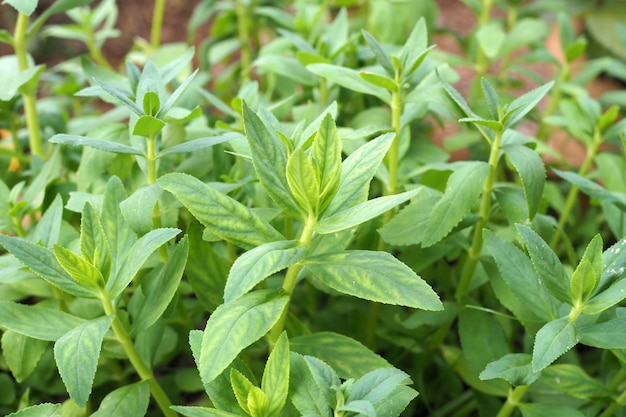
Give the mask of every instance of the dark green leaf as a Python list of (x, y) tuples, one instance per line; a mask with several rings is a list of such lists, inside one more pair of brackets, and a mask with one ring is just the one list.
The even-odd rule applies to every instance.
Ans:
[(541, 374), (533, 371), (531, 366), (532, 358), (531, 354), (521, 354), (508, 354), (497, 360), (488, 364), (484, 370), (480, 373), (480, 379), (485, 380), (500, 378), (506, 380), (513, 386), (530, 385), (539, 378)]
[(192, 176), (180, 173), (166, 174), (158, 180), (161, 187), (175, 195), (188, 210), (209, 230), (220, 237), (246, 249), (252, 248), (270, 242), (284, 240), (283, 236), (267, 222), (247, 207), (233, 199), (221, 193)]
[(36, 339), (51, 341), (55, 341), (74, 328), (86, 322), (82, 319), (64, 312), (47, 308), (24, 305), (8, 301), (0, 301), (0, 326), (5, 328)]
[(8, 366), (16, 381), (21, 383), (25, 379), (33, 372), (42, 355), (48, 347), (48, 343), (43, 340), (31, 338), (15, 331), (9, 330), (5, 330), (2, 335), (1, 342), (3, 356)]
[(82, 146), (86, 146), (108, 152), (120, 154), (141, 155), (144, 153), (143, 152), (130, 146), (107, 140), (91, 138), (83, 136), (64, 134), (57, 134), (49, 139), (50, 142), (67, 145)]
[(386, 252), (362, 251), (354, 250), (320, 255), (309, 257), (303, 263), (311, 274), (326, 285), (339, 292), (370, 300), (388, 304), (402, 305), (429, 310), (441, 310), (443, 307), (438, 297), (429, 285), (416, 274), (413, 270)]
[(242, 296), (249, 291), (256, 285), (271, 275), (284, 269), (298, 262), (306, 256), (307, 252), (306, 248), (302, 246), (298, 246), (296, 241), (284, 241), (280, 241), (267, 243), (250, 250), (239, 257), (234, 263), (230, 271), (224, 291), (224, 301), (228, 303), (233, 301)]
[(520, 177), (523, 186), (529, 213), (529, 220), (533, 219), (536, 213), (542, 198), (546, 175), (544, 165), (540, 156), (534, 151), (523, 145), (518, 144), (504, 145), (502, 149)]
[(476, 204), (479, 196), (483, 188), (483, 184), (489, 172), (489, 167), (488, 163), (476, 161), (477, 162), (463, 162), (457, 163), (456, 168), (449, 178), (444, 195), (435, 205), (432, 210), (432, 214), (429, 223), (425, 232), (426, 236), (422, 243), (423, 247), (431, 246), (437, 243), (450, 233), (450, 232)]
[(567, 405), (544, 403), (523, 403), (518, 405), (523, 417), (543, 417), (547, 416), (556, 417), (584, 417), (584, 414), (574, 408)]
[(130, 416), (142, 416), (146, 414), (148, 408), (150, 397), (150, 386), (148, 381), (142, 381), (137, 383), (121, 387), (109, 393), (102, 401), (97, 411), (90, 416), (93, 417), (107, 417)]
[(579, 329), (580, 337), (580, 342), (588, 346), (596, 347), (602, 349), (626, 349), (626, 322), (621, 316), (620, 318), (614, 319), (604, 322), (583, 327)]
[(81, 407), (85, 406), (91, 392), (94, 377), (96, 372), (102, 341), (112, 322), (114, 316), (109, 316), (87, 322), (73, 329), (57, 340), (54, 346), (54, 356), (62, 379), (72, 400)]
[(533, 349), (532, 367), (534, 372), (540, 372), (573, 347), (579, 342), (580, 337), (574, 324), (569, 321), (567, 316), (559, 319), (549, 322), (538, 331), (535, 337), (535, 343)]
[(541, 379), (543, 383), (554, 389), (576, 398), (588, 400), (592, 400), (600, 398), (607, 398), (611, 395), (602, 383), (588, 375), (582, 368), (573, 364), (558, 364), (550, 366), (542, 371)]
[(290, 299), (285, 295), (278, 295), (272, 290), (264, 290), (247, 294), (233, 302), (219, 306), (208, 320), (204, 333), (198, 367), (202, 379), (205, 384), (210, 382), (218, 376), (235, 358), (242, 350), (265, 335), (275, 325)]
[(568, 277), (561, 262), (554, 252), (540, 236), (530, 228), (526, 226), (517, 224), (516, 226), (525, 243), (534, 267), (544, 285), (553, 296), (559, 300), (568, 304), (572, 303), (572, 295)]
[(513, 110), (506, 113), (503, 122), (506, 128), (511, 127), (519, 121), (535, 107), (539, 102), (548, 92), (554, 84), (554, 80), (534, 89), (517, 98), (510, 103), (508, 108)]
[(369, 33), (366, 30), (362, 29), (361, 32), (371, 50), (376, 58), (377, 63), (382, 66), (389, 76), (393, 76), (395, 72), (394, 67), (388, 54), (384, 51), (382, 47), (376, 39)]
[(498, 94), (493, 87), (484, 76), (481, 80), (481, 84), (482, 90), (488, 104), (492, 119), (497, 120), (499, 119), (500, 115), (499, 113), (501, 104)]
[(603, 202), (615, 204), (622, 210), (626, 210), (626, 194), (619, 192), (610, 192), (600, 185), (575, 173), (557, 170), (556, 168), (552, 170), (560, 177), (566, 180), (579, 188), (584, 193)]

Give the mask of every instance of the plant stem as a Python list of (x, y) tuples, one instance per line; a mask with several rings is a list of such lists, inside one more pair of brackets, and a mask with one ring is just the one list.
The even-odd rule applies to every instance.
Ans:
[(88, 21), (84, 26), (84, 30), (86, 34), (85, 42), (88, 49), (89, 53), (93, 60), (106, 69), (113, 70), (113, 68), (102, 54), (100, 46), (96, 45), (94, 37), (93, 29)]
[(143, 360), (137, 351), (129, 335), (124, 326), (116, 314), (116, 310), (107, 293), (102, 290), (100, 297), (106, 316), (114, 315), (115, 316), (112, 322), (112, 327), (116, 337), (129, 359), (132, 365), (142, 380), (147, 380), (150, 386), (151, 394), (166, 417), (175, 417), (179, 415), (170, 408), (172, 403), (163, 389), (155, 378), (150, 368)]
[(166, 1), (167, 0), (155, 0), (151, 30), (151, 46), (156, 49), (160, 46), (161, 38), (161, 32), (163, 23), (163, 19)]
[[(472, 87), (472, 95), (476, 95), (479, 90), (480, 92), (480, 83), (487, 71), (489, 64), (486, 56), (479, 45), (477, 46), (476, 67), (476, 73)], [(478, 21), (477, 27), (483, 27), (489, 22), (491, 15), (491, 10), (493, 6), (494, 0), (483, 0), (481, 11)]]
[[(44, 159), (44, 155), (38, 115), (36, 105), (36, 96), (34, 92), (35, 87), (29, 88), (21, 86), (27, 90), (22, 93), (27, 126), (29, 134), (30, 153)], [(13, 44), (20, 71), (25, 71), (29, 68), (26, 44), (26, 31), (28, 23), (28, 16), (19, 12), (16, 24), (13, 40)]]
[(489, 171), (483, 187), (479, 214), (480, 218), (474, 229), (473, 236), (472, 245), (468, 253), (468, 257), (465, 263), (460, 281), (455, 294), (456, 301), (460, 301), (467, 293), (479, 259), (483, 244), (483, 228), (487, 225), (491, 210), (491, 202), (493, 187), (496, 178), (496, 174), (500, 151), (500, 145), (502, 136), (502, 132), (497, 132), (491, 147), (489, 162)]
[[(287, 293), (290, 299), (297, 282), (297, 277), (302, 268), (302, 264), (296, 263), (288, 268), (283, 282), (282, 289)], [(309, 216), (300, 235), (299, 244), (302, 246), (308, 247), (312, 240), (314, 230), (317, 220), (316, 216), (310, 213)], [(269, 337), (270, 345), (273, 346), (283, 332), (288, 314), (288, 304), (283, 311), (280, 318), (269, 333)]]
[[(556, 251), (556, 248), (561, 238), (563, 229), (568, 220), (571, 213), (577, 202), (579, 189), (579, 188), (573, 184), (567, 196), (564, 208), (560, 215), (557, 229), (554, 234), (550, 243), (551, 248)], [(596, 129), (591, 145), (588, 148), (586, 157), (578, 171), (578, 175), (585, 177), (592, 165), (600, 145), (602, 142), (602, 137), (598, 129)]]
[(566, 82), (569, 78), (570, 71), (568, 62), (563, 63), (554, 86), (546, 107), (541, 117), (541, 121), (539, 125), (536, 137), (539, 141), (545, 142), (548, 140), (550, 132), (550, 126), (544, 122), (546, 118), (554, 113), (560, 101), (562, 93), (562, 84)]
[(241, 76), (243, 80), (249, 80), (251, 75), (252, 64), (251, 49), (250, 44), (251, 34), (250, 32), (251, 26), (249, 14), (249, 10), (243, 0), (236, 0), (236, 9), (237, 21), (238, 35), (240, 43)]
[(509, 417), (519, 404), (529, 387), (529, 385), (521, 385), (510, 391), (506, 401), (500, 410), (496, 417)]

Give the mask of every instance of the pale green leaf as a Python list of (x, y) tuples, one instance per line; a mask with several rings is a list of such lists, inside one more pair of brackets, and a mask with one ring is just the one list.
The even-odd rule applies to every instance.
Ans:
[(41, 242), (44, 247), (51, 248), (59, 239), (61, 233), (63, 210), (63, 200), (60, 194), (57, 194), (56, 197), (36, 224), (33, 239), (34, 242)]
[(379, 197), (362, 203), (355, 206), (339, 212), (329, 217), (324, 218), (315, 226), (315, 233), (322, 234), (334, 233), (354, 227), (378, 216), (419, 194), (420, 188), (394, 195)]
[(481, 84), (482, 90), (488, 105), (492, 119), (499, 120), (499, 110), (501, 106), (500, 99), (498, 94), (493, 87), (484, 76), (481, 80)]
[(268, 406), (267, 417), (279, 417), (286, 403), (290, 383), (289, 379), (290, 369), (290, 352), (288, 339), (286, 333), (283, 332), (273, 348), (267, 361), (264, 371), (261, 384), (261, 388), (266, 395), (268, 400)]
[(352, 413), (361, 416), (373, 417), (377, 417), (376, 411), (371, 403), (372, 402), (361, 400), (355, 400), (340, 406), (335, 409), (338, 411)]
[(133, 231), (141, 235), (149, 232), (154, 226), (154, 221), (153, 219), (155, 206), (164, 190), (156, 184), (152, 184), (147, 186), (139, 188), (126, 199), (119, 204), (119, 208), (127, 223)]
[(0, 101), (9, 101), (18, 94), (23, 86), (27, 86), (32, 81), (36, 80), (46, 67), (42, 65), (31, 66), (27, 69), (23, 70), (20, 69), (16, 55), (8, 55), (6, 56), (0, 57), (0, 71), (3, 75), (3, 82), (0, 86)]
[[(163, 105), (157, 114), (157, 116), (161, 118), (169, 112), (172, 107), (173, 107), (190, 85), (197, 74), (199, 70), (197, 68), (193, 73), (188, 76), (176, 89)], [(168, 83), (167, 78), (174, 78), (180, 71), (187, 61), (191, 60), (193, 56), (193, 51), (189, 51), (188, 53), (181, 57), (183, 60), (177, 63), (175, 60), (172, 64), (177, 65), (170, 68), (162, 68), (161, 71), (166, 72), (162, 70), (170, 71), (168, 72), (172, 75), (163, 74), (164, 81)]]
[(198, 366), (203, 383), (209, 383), (219, 375), (235, 358), (242, 350), (265, 335), (275, 324), (286, 307), (289, 299), (287, 295), (278, 295), (272, 290), (264, 290), (247, 294), (233, 302), (219, 306), (210, 317), (206, 325), (204, 332)]
[(290, 357), (290, 377), (291, 385), (290, 400), (302, 416), (331, 417), (331, 404), (334, 405), (335, 401), (334, 396), (329, 399), (323, 394), (327, 391), (330, 396), (330, 386), (320, 386), (313, 376), (312, 371), (307, 360), (311, 357), (304, 357), (296, 352), (291, 352)]
[(492, 59), (496, 57), (505, 40), (506, 36), (500, 20), (490, 20), (487, 24), (481, 25), (478, 28), (475, 35), (479, 46), (487, 58)]
[(59, 245), (54, 245), (53, 252), (56, 259), (69, 275), (73, 277), (78, 282), (87, 288), (94, 289), (94, 295), (98, 295), (97, 288), (102, 288), (104, 285), (104, 278), (98, 269), (84, 258)]
[(34, 12), (38, 4), (39, 0), (3, 0), (2, 4), (7, 4), (13, 7), (14, 9), (23, 14), (29, 16)]
[(11, 330), (5, 330), (2, 335), (1, 342), (3, 356), (12, 374), (17, 382), (21, 382), (29, 376), (34, 370), (42, 355), (48, 347), (48, 343), (43, 340), (31, 338), (15, 331)]
[(268, 415), (269, 402), (267, 396), (259, 387), (253, 386), (251, 390), (248, 393), (247, 402), (247, 406), (251, 416), (254, 417), (263, 417)]
[(286, 170), (286, 176), (289, 187), (296, 200), (305, 213), (317, 213), (318, 209), (320, 194), (319, 196), (320, 185), (315, 170), (311, 161), (307, 156), (302, 148), (298, 148), (288, 158)]
[(224, 301), (228, 303), (233, 301), (240, 297), (252, 289), (256, 285), (271, 275), (293, 265), (305, 257), (307, 253), (306, 247), (298, 245), (296, 241), (283, 241), (272, 242), (264, 244), (248, 251), (239, 257), (234, 263), (229, 273), (228, 280), (224, 289)]
[(371, 50), (376, 58), (377, 63), (383, 67), (387, 74), (393, 76), (394, 74), (394, 67), (390, 58), (388, 54), (384, 51), (382, 47), (379, 43), (370, 33), (363, 29), (362, 28), (361, 32)]
[(505, 154), (517, 172), (521, 179), (528, 208), (529, 217), (530, 221), (534, 218), (542, 198), (546, 175), (544, 165), (540, 156), (534, 151), (524, 145), (516, 144), (502, 146), (502, 149)]
[(443, 197), (437, 202), (433, 208), (431, 217), (425, 233), (426, 237), (422, 243), (423, 247), (431, 246), (437, 243), (447, 235), (463, 218), (476, 205), (489, 171), (489, 165), (484, 162), (461, 162), (450, 176)]
[(9, 414), (5, 417), (61, 417), (61, 406), (54, 404), (44, 403), (24, 408), (14, 413)]
[(171, 408), (175, 411), (187, 417), (243, 417), (243, 414), (236, 414), (221, 410), (212, 408), (191, 406), (172, 406)]
[(81, 146), (86, 146), (100, 150), (119, 154), (142, 155), (143, 152), (130, 146), (108, 140), (92, 138), (88, 137), (68, 134), (56, 134), (49, 139), (50, 142), (66, 145)]
[(96, 79), (93, 80), (105, 91), (111, 96), (116, 99), (119, 103), (123, 104), (133, 112), (139, 116), (143, 116), (143, 111), (139, 108), (135, 102), (130, 99), (126, 92), (122, 91), (115, 87), (109, 85)]
[(20, 304), (8, 301), (0, 301), (0, 326), (2, 327), (36, 339), (51, 341), (55, 341), (74, 328), (84, 323), (83, 319), (61, 311), (52, 309)]
[(223, 143), (233, 139), (241, 137), (241, 134), (237, 132), (229, 132), (222, 135), (204, 137), (192, 140), (164, 149), (157, 154), (157, 157), (161, 157), (165, 155), (181, 153), (193, 152), (207, 148), (217, 144)]
[(375, 86), (360, 77), (359, 71), (341, 66), (328, 64), (318, 63), (320, 64), (311, 64), (305, 67), (318, 76), (325, 78), (343, 87), (356, 92), (375, 96), (387, 103), (391, 103), (391, 93), (383, 88)]
[(310, 156), (316, 172), (319, 184), (320, 198), (320, 205), (319, 209), (321, 214), (326, 209), (331, 202), (337, 191), (340, 183), (342, 162), (341, 155), (341, 146), (335, 123), (331, 114), (331, 111), (336, 108), (336, 105), (329, 108), (320, 124), (311, 147)]
[(80, 235), (80, 248), (82, 256), (92, 265), (94, 265), (102, 274), (104, 278), (108, 278), (111, 264), (111, 251), (101, 222), (94, 208), (87, 202), (82, 213)]
[(508, 354), (497, 360), (488, 364), (484, 370), (480, 374), (480, 379), (485, 380), (499, 378), (505, 380), (514, 386), (529, 385), (536, 381), (542, 374), (533, 371), (531, 366), (532, 358), (531, 354), (518, 353), (520, 354)]
[(299, 60), (293, 57), (275, 54), (266, 54), (259, 57), (254, 61), (254, 65), (259, 68), (263, 74), (272, 73), (293, 81), (299, 85), (311, 87), (316, 85), (320, 82), (314, 74), (307, 70)]
[(545, 325), (537, 332), (533, 349), (532, 368), (534, 372), (540, 372), (573, 347), (579, 342), (580, 337), (574, 324), (569, 321), (567, 316), (550, 322)]
[(417, 275), (413, 270), (386, 252), (355, 250), (313, 256), (305, 259), (303, 263), (306, 267), (308, 272), (323, 283), (333, 289), (340, 292), (369, 300), (388, 304), (401, 305), (429, 310), (441, 310), (443, 307), (437, 295), (428, 284)]
[(150, 386), (148, 381), (143, 381), (133, 384), (127, 385), (110, 392), (102, 401), (97, 411), (90, 416), (92, 417), (110, 417), (133, 416), (144, 416), (148, 408), (150, 397)]
[(519, 121), (535, 107), (539, 102), (548, 92), (554, 84), (554, 80), (534, 89), (517, 98), (510, 103), (508, 107), (511, 111), (507, 112), (503, 120), (506, 128), (511, 127)]
[(114, 316), (109, 316), (87, 322), (73, 329), (57, 340), (54, 346), (54, 354), (58, 369), (64, 384), (73, 401), (81, 407), (85, 406), (91, 392), (103, 339), (111, 324)]
[(142, 101), (144, 113), (149, 116), (153, 116), (157, 114), (160, 108), (160, 101), (159, 97), (157, 93), (152, 91), (147, 91), (143, 96)]
[(398, 86), (394, 80), (388, 77), (380, 75), (375, 73), (364, 71), (359, 71), (359, 76), (372, 85), (378, 87), (383, 88), (394, 93), (398, 91)]
[(374, 405), (386, 399), (397, 387), (411, 381), (409, 375), (398, 369), (391, 367), (389, 368), (377, 369), (366, 374), (355, 382), (348, 398), (348, 402), (359, 400), (367, 401)]
[(252, 248), (272, 241), (284, 240), (283, 236), (267, 222), (247, 207), (233, 199), (221, 193), (192, 176), (180, 173), (172, 173), (159, 178), (158, 182), (164, 189), (174, 194), (189, 211), (209, 230), (220, 237), (246, 249)]
[(141, 136), (147, 138), (150, 140), (155, 140), (156, 136), (165, 126), (165, 122), (152, 116), (146, 115), (141, 115), (137, 120), (134, 126), (132, 131), (133, 135)]
[(106, 284), (106, 289), (112, 299), (120, 295), (123, 291), (134, 278), (148, 258), (162, 245), (173, 238), (180, 233), (180, 230), (175, 228), (159, 228), (152, 231), (143, 236), (133, 244), (124, 258), (119, 270), (115, 276), (112, 276)]

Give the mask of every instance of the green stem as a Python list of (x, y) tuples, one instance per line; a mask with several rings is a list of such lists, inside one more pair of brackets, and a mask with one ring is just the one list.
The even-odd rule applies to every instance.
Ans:
[[(35, 87), (29, 88), (22, 95), (27, 126), (29, 134), (30, 153), (44, 159), (44, 155), (38, 115), (36, 105), (36, 96), (34, 91)], [(26, 31), (28, 24), (28, 16), (20, 12), (17, 19), (13, 41), (14, 50), (17, 57), (20, 71), (26, 71), (29, 67), (27, 49)]]
[(85, 25), (84, 30), (87, 35), (85, 42), (88, 49), (90, 55), (94, 61), (106, 69), (113, 70), (112, 66), (109, 63), (103, 55), (99, 46), (95, 42), (93, 30), (89, 21)]
[(562, 84), (566, 82), (569, 78), (570, 71), (568, 63), (564, 63), (559, 72), (556, 81), (549, 98), (548, 102), (544, 111), (542, 114), (536, 137), (540, 141), (545, 142), (548, 140), (551, 130), (549, 125), (544, 122), (546, 118), (554, 113), (561, 99), (562, 93)]
[(151, 46), (156, 49), (160, 46), (161, 38), (161, 32), (163, 23), (163, 19), (166, 1), (167, 0), (156, 0), (154, 8), (153, 15), (151, 30)]
[[(571, 214), (578, 200), (579, 188), (573, 184), (567, 196), (564, 208), (560, 215), (557, 229), (554, 234), (550, 243), (550, 247), (555, 251), (561, 237), (563, 229), (568, 221)], [(578, 175), (585, 177), (592, 165), (600, 145), (602, 142), (602, 137), (598, 129), (596, 129), (592, 142), (587, 151), (586, 157), (578, 172)]]
[[(476, 75), (472, 87), (472, 96), (477, 95), (480, 90), (480, 83), (487, 71), (489, 64), (487, 57), (478, 44), (477, 48), (476, 65)], [(482, 6), (481, 13), (479, 17), (477, 27), (483, 27), (489, 22), (494, 1), (495, 0), (482, 0)]]
[(480, 218), (474, 229), (473, 236), (473, 242), (467, 257), (459, 284), (456, 290), (455, 297), (459, 302), (467, 293), (481, 253), (483, 244), (483, 229), (488, 222), (491, 210), (491, 202), (493, 187), (495, 182), (500, 150), (500, 145), (502, 136), (502, 132), (498, 132), (495, 137), (491, 147), (489, 162), (489, 171), (483, 187), (479, 214)]
[(156, 160), (156, 137), (147, 137), (147, 144), (146, 153), (145, 157), (147, 162), (147, 178), (148, 184), (155, 184), (157, 179)]
[[(291, 297), (297, 281), (297, 277), (302, 268), (301, 264), (297, 263), (288, 268), (283, 282), (282, 289)], [(310, 214), (302, 231), (300, 236), (299, 243), (302, 246), (308, 247), (312, 240), (314, 230), (317, 220), (316, 216)], [(283, 311), (279, 319), (270, 332), (269, 339), (271, 346), (273, 346), (279, 338), (285, 327), (286, 321), (288, 314), (288, 304)]]
[(251, 35), (251, 24), (249, 15), (249, 11), (243, 0), (236, 0), (236, 10), (238, 34), (240, 45), (241, 78), (245, 80), (249, 80), (251, 75), (252, 63), (251, 49), (250, 45)]
[(116, 314), (116, 310), (107, 293), (102, 290), (100, 297), (106, 315), (113, 315), (114, 317), (112, 324), (113, 331), (132, 365), (142, 380), (147, 380), (150, 386), (151, 394), (166, 417), (178, 417), (177, 413), (170, 409), (172, 403), (163, 389), (155, 378), (150, 368), (143, 360), (137, 351), (129, 335), (124, 326)]
[(510, 391), (506, 401), (500, 410), (496, 417), (509, 417), (519, 404), (529, 387), (529, 385), (523, 385), (521, 386), (517, 386), (514, 390)]

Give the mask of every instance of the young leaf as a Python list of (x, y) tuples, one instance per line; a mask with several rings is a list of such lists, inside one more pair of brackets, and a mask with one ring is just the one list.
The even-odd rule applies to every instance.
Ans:
[(590, 299), (585, 305), (583, 309), (583, 313), (592, 315), (598, 314), (617, 304), (626, 298), (626, 279), (621, 279)]
[(2, 335), (1, 342), (3, 356), (8, 366), (16, 381), (21, 383), (25, 379), (34, 371), (42, 355), (47, 350), (48, 344), (46, 341), (32, 338), (11, 330), (5, 330)]
[[(517, 172), (522, 182), (528, 208), (529, 220), (533, 219), (536, 213), (542, 198), (546, 175), (544, 165), (542, 159), (536, 152), (525, 146), (520, 144), (507, 144), (501, 148)], [(509, 131), (504, 133), (505, 137)]]
[(329, 216), (340, 211), (354, 206), (365, 201), (369, 192), (369, 185), (376, 172), (393, 141), (394, 134), (391, 133), (382, 135), (360, 147), (347, 158), (343, 161), (341, 178), (339, 188), (334, 198), (330, 204), (325, 214)]
[(189, 211), (209, 230), (221, 238), (229, 241), (245, 249), (250, 249), (274, 241), (284, 240), (283, 236), (267, 222), (241, 203), (221, 193), (192, 176), (180, 173), (172, 173), (159, 178), (158, 183), (166, 190), (174, 194)]
[(268, 415), (269, 403), (266, 394), (259, 388), (254, 385), (248, 393), (247, 402), (247, 406), (249, 410), (251, 417), (263, 417)]
[[(98, 269), (84, 258), (59, 245), (55, 245), (53, 249), (55, 257), (58, 262), (68, 274), (85, 287), (91, 289), (95, 289), (104, 287), (104, 278)], [(98, 291), (93, 291), (97, 297)]]
[(291, 216), (302, 219), (303, 214), (290, 192), (285, 170), (287, 163), (287, 159), (279, 139), (270, 132), (259, 116), (252, 111), (244, 101), (242, 109), (245, 131), (253, 161), (254, 168), (261, 184), (271, 199)]
[(445, 192), (442, 198), (437, 202), (433, 208), (431, 218), (426, 230), (426, 237), (422, 243), (423, 247), (431, 246), (437, 243), (443, 238), (457, 225), (476, 203), (481, 192), (489, 170), (489, 165), (484, 162), (477, 161), (475, 162), (466, 162), (458, 163), (457, 167), (453, 173), (449, 177)]
[(335, 371), (327, 364), (323, 361), (313, 356), (304, 356), (305, 361), (314, 380), (318, 387), (321, 394), (323, 394), (326, 404), (333, 404), (336, 400), (336, 388), (342, 385), (339, 377)]
[(398, 86), (394, 80), (388, 77), (380, 75), (375, 73), (363, 71), (359, 71), (359, 76), (369, 83), (375, 86), (383, 88), (392, 92), (398, 92)]
[(222, 135), (210, 136), (192, 140), (173, 146), (167, 148), (161, 151), (157, 155), (157, 157), (161, 157), (165, 155), (193, 152), (210, 147), (214, 145), (226, 142), (236, 138), (240, 138), (241, 134), (238, 132), (228, 132)]
[(126, 92), (120, 90), (114, 87), (95, 79), (94, 80), (97, 84), (118, 102), (124, 105), (138, 116), (142, 116), (144, 114), (142, 110), (138, 107), (136, 103), (130, 99)]
[(356, 92), (375, 96), (387, 103), (391, 103), (391, 93), (387, 90), (381, 87), (375, 86), (361, 78), (358, 71), (348, 68), (340, 66), (320, 63), (321, 64), (311, 64), (307, 66), (310, 71), (319, 76), (327, 79), (343, 87)]
[(163, 314), (174, 296), (179, 286), (186, 264), (189, 248), (188, 237), (184, 237), (176, 246), (169, 258), (166, 264), (162, 266), (158, 274), (149, 280), (145, 278), (142, 282), (142, 287), (145, 299), (133, 323), (133, 330), (139, 330), (146, 329), (153, 325)]
[(159, 97), (157, 93), (152, 91), (147, 91), (144, 95), (142, 99), (143, 108), (145, 115), (151, 116), (155, 116), (159, 112), (160, 106), (160, 101)]
[(422, 16), (413, 28), (400, 52), (399, 58), (404, 68), (404, 77), (408, 77), (415, 71), (431, 48), (427, 48), (428, 38), (426, 23), (423, 17)]
[(369, 220), (406, 201), (417, 195), (420, 189), (416, 189), (395, 195), (379, 197), (362, 203), (355, 206), (339, 212), (329, 217), (324, 218), (315, 226), (315, 233), (322, 234), (334, 233), (354, 227)]
[(395, 71), (392, 63), (390, 59), (388, 54), (384, 51), (382, 47), (374, 37), (369, 33), (365, 30), (363, 28), (361, 32), (369, 47), (375, 55), (377, 63), (382, 66), (389, 76), (393, 76)]
[(96, 372), (102, 341), (112, 322), (114, 316), (109, 316), (87, 322), (73, 329), (57, 340), (54, 346), (54, 354), (58, 369), (64, 384), (73, 401), (81, 407), (85, 406), (91, 392), (94, 377)]
[(63, 211), (63, 199), (58, 193), (53, 201), (39, 220), (36, 225), (33, 240), (35, 242), (41, 242), (44, 247), (51, 248), (58, 240), (61, 232)]
[(533, 371), (531, 366), (532, 356), (529, 354), (519, 353), (521, 354), (508, 354), (497, 360), (488, 364), (484, 370), (480, 373), (480, 379), (485, 380), (500, 378), (505, 380), (514, 386), (529, 385), (536, 381), (542, 374)]
[(272, 242), (264, 244), (248, 251), (242, 255), (236, 260), (231, 268), (224, 290), (224, 301), (227, 303), (231, 302), (242, 296), (249, 291), (256, 285), (269, 276), (298, 262), (306, 256), (307, 252), (306, 248), (302, 246), (298, 246), (296, 241), (283, 241)]
[[(176, 89), (159, 110), (156, 116), (161, 118), (169, 112), (170, 110), (179, 99), (189, 86), (197, 74), (199, 70), (197, 68), (192, 74), (187, 77), (183, 83)], [(193, 56), (193, 52), (190, 51), (186, 59), (190, 60)], [(181, 71), (174, 69), (172, 77)], [(167, 75), (163, 78), (169, 78)]]
[(436, 73), (442, 86), (447, 94), (457, 107), (461, 114), (465, 115), (467, 117), (475, 119), (483, 119), (479, 116), (473, 112), (465, 100), (458, 91), (443, 79), (439, 73)]
[(569, 280), (562, 264), (554, 252), (540, 236), (530, 228), (526, 226), (518, 224), (516, 226), (525, 243), (534, 267), (544, 285), (554, 297), (563, 302), (570, 304), (573, 298), (569, 284)]
[(92, 298), (96, 298), (93, 292), (93, 290), (85, 287), (71, 277), (59, 264), (56, 259), (52, 250), (45, 248), (22, 239), (4, 235), (0, 235), (0, 244), (18, 259), (32, 270), (36, 274), (52, 285), (68, 293), (79, 297)]
[(313, 256), (305, 259), (303, 263), (310, 274), (331, 288), (342, 293), (378, 302), (396, 305), (401, 305), (428, 310), (441, 310), (443, 307), (437, 295), (428, 284), (417, 275), (414, 271), (387, 252), (365, 251), (354, 250)]
[(574, 324), (569, 321), (567, 316), (550, 322), (545, 325), (537, 332), (533, 349), (532, 368), (534, 372), (540, 372), (573, 347), (579, 342), (580, 337)]
[(501, 105), (500, 100), (498, 94), (493, 87), (484, 76), (481, 80), (481, 84), (482, 90), (488, 104), (492, 119), (499, 120), (500, 116), (499, 112)]
[(84, 136), (65, 134), (56, 134), (49, 139), (50, 142), (66, 145), (75, 146), (85, 146), (104, 151), (120, 154), (139, 155), (144, 153), (140, 150), (120, 143), (107, 140), (97, 139)]
[(232, 388), (240, 408), (247, 413), (245, 414), (251, 414), (248, 406), (248, 397), (251, 390), (255, 387), (242, 373), (235, 369), (231, 369), (230, 376), (230, 380)]
[(310, 151), (310, 157), (315, 169), (319, 183), (320, 205), (319, 209), (321, 214), (331, 202), (337, 191), (340, 183), (342, 162), (341, 155), (341, 146), (335, 123), (331, 114), (327, 112), (318, 129)]
[(131, 416), (142, 416), (146, 414), (148, 408), (150, 397), (150, 386), (148, 381), (141, 381), (134, 384), (124, 386), (113, 391), (106, 395), (97, 411), (90, 416), (93, 417), (102, 417)]
[(47, 308), (25, 305), (16, 303), (9, 301), (0, 301), (0, 326), (32, 338), (50, 341), (55, 341), (74, 328), (83, 324), (85, 320), (64, 312)]
[(261, 388), (267, 397), (268, 401), (267, 417), (279, 417), (286, 403), (289, 390), (290, 358), (290, 352), (288, 339), (286, 333), (283, 332), (274, 347), (267, 361), (264, 371), (261, 384)]
[(320, 185), (317, 178), (313, 165), (302, 149), (298, 148), (290, 155), (287, 163), (286, 174), (287, 181), (290, 189), (303, 211), (307, 213), (317, 213), (318, 211)]
[(307, 362), (303, 356), (297, 353), (290, 352), (290, 376), (291, 386), (290, 399), (302, 416), (308, 415), (312, 416), (331, 417), (331, 404), (334, 404), (336, 399), (332, 398), (332, 403), (328, 402), (323, 393), (331, 387), (319, 386), (312, 374)]
[(559, 304), (542, 283), (538, 274), (535, 270), (531, 261), (518, 247), (495, 236), (492, 232), (485, 230), (483, 233), (486, 246), (491, 253), (496, 262), (500, 274), (509, 288), (522, 303), (527, 306), (539, 317), (547, 321), (556, 319), (558, 316)]
[(151, 231), (136, 241), (125, 256), (123, 261), (117, 274), (111, 277), (106, 284), (106, 289), (112, 299), (120, 295), (123, 291), (134, 278), (147, 259), (162, 245), (173, 238), (180, 233), (180, 230), (175, 228), (160, 228)]
[(218, 307), (208, 320), (204, 333), (198, 366), (203, 383), (209, 383), (219, 375), (235, 358), (241, 351), (267, 333), (275, 324), (286, 307), (289, 299), (286, 295), (278, 295), (272, 290), (264, 290), (247, 294), (235, 301)]
[(587, 259), (582, 259), (573, 273), (570, 282), (570, 287), (572, 291), (573, 298), (572, 302), (575, 303), (580, 301), (585, 302), (592, 294), (595, 289), (599, 279), (596, 275), (590, 263)]
[(82, 256), (92, 265), (96, 267), (102, 274), (107, 279), (110, 271), (111, 261), (111, 251), (100, 219), (92, 205), (87, 202), (82, 212), (80, 236), (80, 248)]
[(157, 184), (151, 184), (135, 190), (129, 197), (119, 204), (119, 208), (129, 227), (135, 232), (141, 235), (148, 233), (154, 226), (153, 216), (155, 207), (163, 193), (163, 189)]
[(165, 123), (161, 120), (149, 115), (141, 115), (137, 120), (132, 131), (133, 135), (141, 136), (153, 140), (160, 131), (165, 127)]
[(517, 98), (510, 103), (508, 107), (512, 111), (508, 111), (503, 118), (503, 122), (506, 128), (511, 127), (519, 121), (535, 107), (539, 102), (548, 92), (554, 84), (554, 80), (550, 82), (534, 89)]

